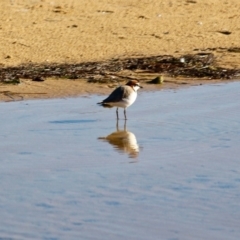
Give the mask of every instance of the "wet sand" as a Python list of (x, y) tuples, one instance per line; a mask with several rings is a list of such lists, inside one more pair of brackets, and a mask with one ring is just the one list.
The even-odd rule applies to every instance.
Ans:
[[(7, 102), (38, 99), (60, 98), (64, 98), (84, 96), (91, 96), (92, 94), (107, 95), (111, 93), (119, 84), (115, 82), (108, 84), (89, 83), (85, 80), (73, 80), (55, 79), (47, 79), (43, 82), (35, 82), (31, 80), (21, 80), (21, 83), (17, 85), (10, 85), (8, 84), (0, 85), (0, 102)], [(143, 87), (142, 91), (148, 92), (161, 90), (166, 89), (172, 89), (183, 88), (191, 86), (195, 86), (204, 84), (208, 84), (228, 82), (233, 80), (217, 80), (181, 79), (177, 79), (166, 77), (164, 83), (159, 85), (151, 84), (147, 84), (141, 81), (141, 84)]]
[(240, 189), (239, 168), (239, 134), (240, 82), (235, 83), (206, 85), (187, 88), (162, 90), (149, 93), (140, 92), (136, 103), (128, 109), (128, 119), (124, 130), (123, 111), (118, 112), (121, 118), (116, 129), (115, 110), (105, 109), (96, 105), (103, 97), (94, 95), (78, 98), (24, 101), (0, 103), (1, 116), (0, 121), (1, 131), (0, 135), (1, 167), (0, 206), (1, 210), (0, 223), (1, 238), (12, 239), (157, 239), (203, 239), (235, 240), (240, 238), (239, 222), (240, 218), (239, 193)]

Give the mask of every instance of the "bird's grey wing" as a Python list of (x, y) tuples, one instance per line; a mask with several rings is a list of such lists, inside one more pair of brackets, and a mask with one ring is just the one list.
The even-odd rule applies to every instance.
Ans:
[(123, 87), (121, 86), (117, 88), (108, 96), (110, 97), (108, 97), (101, 102), (104, 103), (117, 102), (121, 100), (122, 100), (122, 99), (124, 96), (125, 95), (125, 91)]

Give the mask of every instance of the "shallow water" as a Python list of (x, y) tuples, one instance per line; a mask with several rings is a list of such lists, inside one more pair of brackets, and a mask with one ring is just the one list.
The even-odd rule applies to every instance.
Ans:
[[(169, 240), (186, 239), (240, 239), (240, 169), (239, 165), (240, 143), (240, 82), (218, 85), (206, 85), (176, 90), (168, 90), (156, 92), (140, 92), (136, 103), (127, 110), (128, 119), (125, 126), (124, 119), (119, 119), (118, 126), (115, 117), (115, 110), (101, 108), (95, 104), (104, 97), (96, 96), (66, 99), (13, 102), (0, 104), (0, 165), (0, 239), (44, 239), (48, 240), (65, 239), (145, 239), (165, 239)], [(123, 113), (120, 108), (119, 114), (123, 118)]]

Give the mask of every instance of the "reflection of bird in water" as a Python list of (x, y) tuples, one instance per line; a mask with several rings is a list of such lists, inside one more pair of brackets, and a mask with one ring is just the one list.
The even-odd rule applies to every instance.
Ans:
[(136, 158), (138, 155), (139, 151), (139, 147), (137, 143), (137, 140), (134, 134), (133, 133), (126, 130), (126, 120), (124, 123), (124, 130), (119, 130), (118, 124), (118, 120), (117, 119), (116, 130), (116, 131), (112, 133), (105, 137), (99, 137), (98, 139), (109, 142), (110, 144), (114, 146), (114, 148), (120, 152), (124, 152), (128, 154), (130, 158)]

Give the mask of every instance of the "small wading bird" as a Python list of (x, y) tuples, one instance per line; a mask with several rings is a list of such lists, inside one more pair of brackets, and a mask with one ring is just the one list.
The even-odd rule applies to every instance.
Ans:
[(109, 96), (101, 102), (97, 103), (100, 105), (104, 107), (112, 108), (113, 107), (117, 107), (116, 111), (117, 119), (119, 119), (118, 113), (118, 109), (119, 107), (124, 108), (124, 113), (125, 119), (127, 119), (126, 114), (126, 108), (133, 104), (135, 101), (137, 97), (137, 91), (139, 88), (143, 88), (141, 87), (138, 80), (130, 80), (126, 85), (122, 86), (120, 86), (113, 91)]

